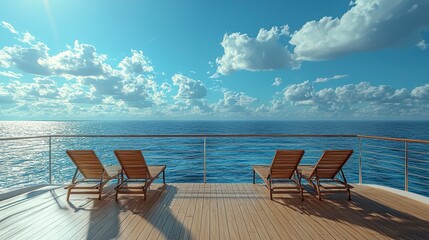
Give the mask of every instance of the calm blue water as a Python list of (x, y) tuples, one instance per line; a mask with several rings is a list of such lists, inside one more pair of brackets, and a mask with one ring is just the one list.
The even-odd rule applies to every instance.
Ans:
[[(429, 140), (429, 122), (415, 121), (238, 121), (41, 121), (26, 122), (0, 122), (0, 138), (60, 134), (72, 135), (83, 134), (90, 135), (99, 134), (356, 134)], [(75, 169), (65, 153), (66, 149), (94, 149), (104, 164), (117, 164), (112, 150), (119, 149), (142, 149), (148, 164), (167, 164), (167, 182), (204, 182), (204, 138), (52, 138), (52, 178), (54, 183), (64, 183), (70, 181)], [(216, 138), (208, 137), (206, 141), (206, 156), (207, 182), (251, 182), (251, 164), (269, 164), (276, 149), (304, 149), (306, 153), (302, 163), (309, 164), (316, 162), (324, 149), (354, 149), (355, 153), (344, 168), (349, 182), (358, 182), (359, 145), (357, 138)], [(12, 184), (22, 186), (48, 182), (49, 138), (23, 140), (0, 141), (0, 162), (3, 167), (0, 171), (0, 192), (10, 189)], [(404, 189), (404, 143), (364, 139), (362, 143), (363, 182), (380, 184), (401, 189)], [(429, 178), (429, 145), (421, 144), (409, 144), (409, 190), (429, 196), (428, 186)]]

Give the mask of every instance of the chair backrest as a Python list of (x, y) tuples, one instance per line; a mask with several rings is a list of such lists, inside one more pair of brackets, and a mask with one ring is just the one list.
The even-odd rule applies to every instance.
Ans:
[(93, 150), (66, 150), (66, 153), (76, 166), (82, 175), (87, 179), (100, 179), (103, 173), (103, 178), (107, 178), (109, 177), (102, 164), (96, 154)]
[(304, 150), (277, 150), (270, 167), (270, 174), (271, 178), (285, 178), (290, 179), (293, 175), (305, 152)]
[(149, 170), (145, 160), (141, 151), (139, 150), (115, 150), (114, 152), (122, 168), (126, 175), (129, 179), (142, 179), (151, 178)]
[(310, 177), (315, 176), (316, 172), (319, 178), (327, 178), (331, 179), (335, 178), (335, 177), (343, 166), (351, 156), (353, 154), (353, 150), (325, 150), (323, 154), (316, 165), (315, 166), (311, 174), (310, 173)]

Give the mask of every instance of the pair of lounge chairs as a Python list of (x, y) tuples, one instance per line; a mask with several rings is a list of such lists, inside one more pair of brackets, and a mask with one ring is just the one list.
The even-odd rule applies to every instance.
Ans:
[[(296, 192), (300, 194), (301, 200), (304, 200), (303, 195), (303, 188), (301, 182), (302, 178), (306, 179), (311, 186), (315, 189), (319, 199), (322, 199), (322, 193), (327, 193), (343, 191), (347, 192), (348, 200), (351, 200), (351, 194), (350, 190), (351, 186), (348, 184), (344, 174), (342, 168), (352, 154), (354, 150), (325, 150), (316, 165), (312, 166), (308, 165), (299, 165), (300, 162), (305, 152), (304, 150), (277, 150), (273, 159), (271, 165), (253, 165), (253, 182), (255, 185), (255, 174), (258, 174), (264, 181), (269, 190), (270, 198), (273, 199), (273, 194), (284, 193), (291, 193)], [(285, 182), (292, 182), (292, 185), (285, 185)], [(341, 177), (341, 180), (336, 177), (339, 173)], [(322, 185), (322, 183), (331, 183), (328, 185)], [(291, 191), (296, 189), (298, 191)]]
[[(67, 150), (66, 153), (77, 167), (70, 185), (66, 187), (67, 191), (67, 200), (68, 202), (71, 194), (97, 194), (100, 201), (103, 188), (107, 182), (116, 178), (119, 184), (115, 187), (116, 193), (116, 201), (120, 193), (127, 193), (140, 194), (144, 194), (144, 200), (146, 200), (146, 195), (151, 183), (163, 172), (163, 182), (165, 185), (165, 165), (148, 166), (140, 150), (115, 150), (114, 153), (120, 164), (120, 165), (105, 167), (100, 161), (96, 154), (93, 150)], [(78, 180), (79, 173), (82, 175), (83, 179)], [(142, 183), (144, 184), (133, 185), (128, 183)]]

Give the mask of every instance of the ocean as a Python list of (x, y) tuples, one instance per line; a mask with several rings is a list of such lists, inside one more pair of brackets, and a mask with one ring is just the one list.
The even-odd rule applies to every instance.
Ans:
[[(325, 149), (353, 149), (355, 152), (344, 168), (348, 182), (355, 183), (359, 181), (359, 159), (362, 159), (362, 183), (372, 183), (400, 189), (405, 188), (405, 159), (408, 159), (408, 185), (409, 191), (429, 196), (429, 144), (409, 143), (406, 147), (404, 142), (364, 139), (360, 141), (357, 137), (249, 137), (245, 136), (231, 137), (220, 136), (212, 137), (213, 134), (327, 134), (366, 135), (400, 138), (407, 138), (429, 140), (429, 122), (425, 121), (2, 121), (0, 125), (0, 138), (58, 135), (160, 135), (178, 134), (182, 135), (195, 134), (208, 135), (205, 139), (201, 137), (154, 137), (146, 138), (124, 137), (52, 137), (50, 146), (48, 137), (20, 140), (0, 140), (0, 193), (14, 188), (49, 182), (49, 146), (51, 147), (52, 183), (59, 185), (71, 181), (75, 168), (65, 153), (66, 149), (94, 149), (104, 165), (117, 164), (112, 150), (119, 149), (138, 149), (142, 150), (148, 164), (167, 164), (167, 182), (204, 182), (204, 178), (208, 183), (229, 182), (252, 182), (251, 164), (270, 164), (276, 149), (304, 149), (306, 152), (302, 164), (315, 164)], [(204, 177), (204, 167), (207, 173)], [(408, 150), (405, 155), (405, 146)]]

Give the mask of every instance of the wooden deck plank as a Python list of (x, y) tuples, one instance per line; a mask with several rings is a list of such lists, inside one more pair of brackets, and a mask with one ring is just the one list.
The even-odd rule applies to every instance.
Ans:
[(0, 239), (7, 239), (133, 239), (352, 239), (429, 239), (429, 205), (369, 186), (356, 186), (352, 194), (353, 199), (350, 203), (342, 193), (324, 196), (322, 202), (311, 194), (306, 194), (305, 201), (301, 202), (296, 194), (284, 194), (275, 196), (274, 202), (270, 200), (265, 187), (259, 184), (193, 184), (169, 184), (164, 190), (155, 184), (148, 194), (147, 200), (143, 201), (141, 197), (122, 195), (119, 202), (115, 202), (112, 189), (108, 190), (101, 201), (85, 195), (74, 195), (69, 204), (65, 198), (65, 190), (61, 188), (46, 187), (0, 202)]
[(155, 201), (154, 200), (152, 204), (148, 204), (146, 208), (141, 211), (141, 213), (137, 214), (137, 219), (134, 219), (130, 226), (133, 226), (129, 234), (121, 233), (120, 239), (138, 239), (140, 235), (148, 233), (151, 230), (161, 214), (158, 214), (167, 208), (170, 203), (174, 197), (178, 192), (178, 188), (174, 185), (167, 189), (167, 195)]
[(228, 189), (226, 185), (227, 184), (221, 184), (220, 188), (221, 188), (223, 202), (221, 207), (225, 208), (224, 209), (225, 214), (224, 219), (225, 217), (225, 224), (227, 228), (228, 226), (228, 235), (229, 239), (240, 239), (240, 237), (238, 229), (237, 222), (234, 215), (234, 210), (232, 206), (231, 193)]
[(241, 239), (250, 239), (250, 236), (248, 231), (247, 230), (244, 218), (239, 207), (237, 199), (235, 194), (234, 187), (230, 184), (226, 184), (225, 186), (224, 184), (224, 188), (229, 194), (228, 201), (230, 205), (232, 214), (234, 217), (235, 222), (237, 226), (238, 233)]
[(194, 183), (193, 186), (192, 191), (186, 196), (191, 199), (190, 200), (187, 208), (184, 225), (185, 229), (184, 233), (182, 235), (184, 240), (185, 239), (189, 239), (193, 238), (191, 229), (193, 224), (195, 213), (197, 197), (198, 196), (199, 188), (202, 185)]
[(211, 184), (208, 184), (203, 186), (203, 192), (202, 190), (203, 196), (202, 210), (201, 225), (199, 236), (199, 239), (209, 239), (210, 237), (210, 200), (208, 196), (210, 193)]
[(237, 200), (239, 209), (240, 209), (242, 215), (246, 226), (247, 231), (249, 234), (250, 239), (261, 239), (259, 232), (260, 231), (264, 233), (260, 233), (268, 238), (268, 234), (267, 234), (265, 229), (258, 229), (254, 221), (255, 221), (255, 211), (252, 209), (249, 210), (248, 206), (250, 204), (250, 200), (246, 194), (244, 189), (243, 184), (239, 184), (236, 186), (231, 186), (234, 190), (235, 196)]
[(122, 224), (125, 227), (120, 229), (117, 239), (122, 239), (133, 238), (131, 237), (137, 238), (141, 231), (141, 230), (135, 228), (144, 228), (148, 222), (148, 220), (155, 210), (156, 211), (158, 206), (163, 204), (164, 201), (169, 201), (173, 197), (177, 190), (174, 186), (168, 187), (158, 195), (154, 195), (157, 197), (150, 197), (150, 191), (148, 194), (147, 200), (140, 199), (136, 200), (140, 202), (135, 209), (130, 210), (130, 216), (124, 220)]
[(199, 184), (198, 191), (195, 195), (195, 207), (191, 229), (191, 239), (200, 239), (200, 234), (202, 217), (203, 201), (203, 190), (204, 184)]
[(209, 233), (210, 239), (217, 240), (221, 239), (220, 238), (220, 233), (221, 229), (219, 227), (219, 222), (218, 203), (218, 199), (216, 199), (217, 184), (210, 184), (211, 186), (211, 190), (209, 194), (208, 193), (209, 205), (209, 214), (210, 218), (209, 223)]
[[(174, 217), (174, 223), (169, 234), (165, 236), (169, 238), (167, 239), (179, 239), (182, 231), (185, 231), (184, 226), (184, 220), (186, 216), (187, 207), (188, 207), (189, 200), (187, 197), (188, 192), (192, 191), (194, 184), (187, 184), (183, 187), (180, 187), (178, 197), (182, 199), (180, 206), (175, 209), (174, 214), (172, 214)], [(150, 237), (147, 239), (151, 239)]]
[[(252, 205), (254, 209), (258, 219), (257, 218), (258, 223), (262, 226), (260, 229), (265, 229), (269, 237), (269, 239), (281, 239), (281, 236), (278, 231), (277, 228), (281, 228), (280, 224), (276, 224), (276, 221), (270, 221), (275, 219), (270, 219), (267, 215), (266, 209), (264, 208), (265, 204), (258, 201), (259, 196), (254, 194), (254, 191), (249, 188), (251, 187), (247, 184), (246, 183), (243, 187), (249, 197), (250, 200), (252, 204), (250, 207), (252, 208)], [(261, 239), (267, 239), (262, 235), (262, 231), (261, 230), (260, 235)]]

